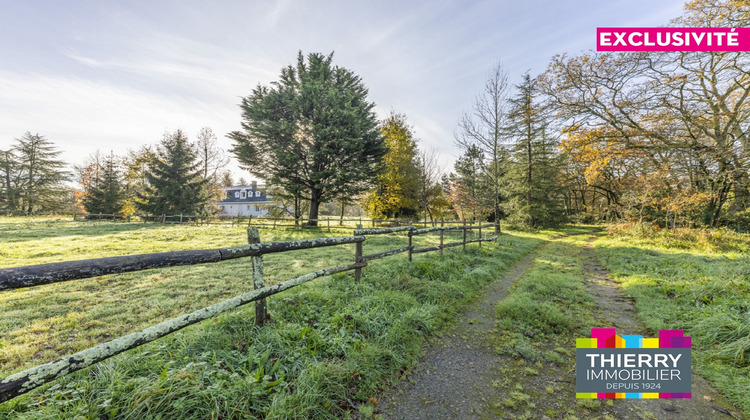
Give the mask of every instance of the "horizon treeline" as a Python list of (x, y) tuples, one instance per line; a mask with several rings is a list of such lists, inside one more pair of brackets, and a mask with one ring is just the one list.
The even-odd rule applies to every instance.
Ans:
[[(241, 103), (242, 130), (227, 134), (233, 142), (231, 153), (243, 169), (265, 182), (275, 204), (269, 209), (274, 216), (317, 219), (319, 211), (339, 216), (357, 204), (370, 218), (494, 220), (521, 226), (542, 227), (568, 222), (636, 221), (664, 227), (689, 226), (726, 226), (745, 231), (750, 227), (750, 62), (747, 52), (664, 52), (563, 54), (552, 58), (545, 72), (535, 76), (526, 72), (514, 86), (499, 62), (490, 70), (485, 84), (468, 111), (459, 117), (454, 141), (461, 151), (452, 168), (443, 168), (434, 151), (420, 144), (406, 115), (392, 111), (383, 121), (376, 118), (363, 81), (353, 71), (334, 65), (333, 54), (299, 53), (296, 63), (282, 69), (277, 82), (257, 86)], [(10, 214), (81, 211), (111, 214), (216, 214), (222, 186), (232, 186), (228, 154), (219, 148), (212, 130), (204, 128), (192, 143), (181, 130), (165, 134), (162, 142), (119, 156), (98, 151), (69, 171), (52, 142), (39, 134), (25, 133), (8, 150), (0, 150), (0, 211)], [(750, 7), (730, 0), (689, 1), (683, 15), (670, 22), (672, 26), (713, 27), (750, 27)], [(64, 182), (74, 180), (81, 186), (73, 191)]]

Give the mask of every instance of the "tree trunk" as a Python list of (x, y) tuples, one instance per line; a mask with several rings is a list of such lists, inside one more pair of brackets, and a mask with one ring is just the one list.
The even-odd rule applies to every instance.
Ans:
[(320, 201), (321, 191), (317, 189), (313, 188), (311, 191), (310, 210), (309, 215), (308, 226), (318, 226), (318, 216)]

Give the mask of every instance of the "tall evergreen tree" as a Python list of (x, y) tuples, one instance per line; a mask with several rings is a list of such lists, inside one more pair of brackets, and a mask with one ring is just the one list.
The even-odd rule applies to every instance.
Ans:
[(451, 183), (448, 189), (448, 198), (459, 218), (466, 220), (484, 219), (494, 214), (496, 201), (493, 196), (494, 192), (493, 184), (494, 180), (491, 176), (487, 176), (484, 169), (491, 165), (486, 162), (484, 153), (478, 146), (469, 145), (463, 155), (456, 160), (454, 167), (455, 173), (449, 176)]
[(84, 206), (89, 214), (94, 214), (98, 213), (107, 214), (117, 214), (121, 212), (123, 206), (124, 194), (118, 160), (111, 151), (110, 154), (105, 158), (99, 175), (89, 188), (89, 190), (83, 201)]
[(386, 150), (373, 109), (374, 104), (367, 100), (367, 90), (359, 77), (349, 70), (332, 64), (333, 54), (327, 55), (312, 53), (305, 58), (300, 51), (296, 65), (282, 69), (280, 79), (269, 86), (258, 85), (249, 97), (242, 99), (243, 132), (233, 132), (228, 135), (234, 140), (233, 152), (244, 167), (267, 183), (284, 189), (297, 200), (308, 198), (310, 223), (315, 226), (320, 204), (336, 198), (341, 199), (343, 194), (363, 193), (380, 170), (380, 161)]
[(19, 189), (22, 200), (22, 208), (25, 213), (30, 214), (39, 211), (56, 209), (60, 203), (60, 199), (69, 192), (62, 184), (69, 176), (68, 172), (64, 170), (66, 163), (57, 159), (62, 152), (56, 148), (52, 142), (40, 135), (27, 132), (24, 136), (16, 140), (14, 149), (21, 175)]
[(557, 139), (549, 135), (551, 117), (545, 106), (538, 101), (538, 92), (534, 81), (527, 71), (523, 76), (522, 82), (516, 86), (517, 94), (509, 100), (510, 107), (508, 115), (509, 123), (507, 131), (514, 144), (512, 148), (512, 159), (506, 179), (505, 190), (509, 200), (508, 207), (511, 221), (532, 226), (540, 226), (560, 223), (564, 218), (564, 199), (559, 182), (562, 170), (561, 157), (556, 151), (558, 143)]
[(19, 201), (21, 178), (21, 174), (20, 165), (17, 158), (13, 152), (13, 148), (5, 151), (0, 150), (0, 208), (9, 213), (15, 212), (19, 205)]
[(199, 214), (205, 212), (208, 201), (205, 185), (206, 181), (202, 176), (202, 172), (195, 151), (182, 131), (178, 130), (172, 134), (165, 133), (164, 137), (157, 149), (156, 158), (149, 163), (145, 176), (148, 184), (144, 192), (138, 192), (137, 204), (140, 209), (153, 215)]

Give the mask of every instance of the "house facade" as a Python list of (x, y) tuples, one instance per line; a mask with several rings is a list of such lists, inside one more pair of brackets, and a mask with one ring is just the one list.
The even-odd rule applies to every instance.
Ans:
[(271, 202), (264, 186), (259, 186), (254, 182), (249, 186), (244, 185), (225, 187), (223, 189), (225, 196), (218, 204), (221, 215), (240, 216), (265, 216), (269, 214), (268, 206)]

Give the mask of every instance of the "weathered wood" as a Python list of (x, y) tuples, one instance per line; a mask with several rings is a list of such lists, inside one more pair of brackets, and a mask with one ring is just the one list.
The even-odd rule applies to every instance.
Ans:
[(459, 246), (463, 246), (464, 245), (463, 242), (457, 242), (453, 243), (450, 243), (442, 245), (442, 247), (443, 249), (448, 248)]
[(0, 269), (0, 291), (99, 276), (109, 274), (129, 272), (164, 267), (200, 264), (277, 252), (339, 245), (364, 241), (364, 236), (351, 236), (302, 240), (296, 241), (261, 243), (228, 248), (201, 250), (180, 251), (101, 258)]
[[(357, 242), (355, 245), (355, 264), (363, 263), (363, 242)], [(355, 268), (355, 282), (361, 282), (362, 268)]]
[(273, 242), (256, 244), (252, 244), (229, 248), (222, 248), (218, 250), (221, 252), (221, 259), (224, 260), (244, 257), (303, 249), (333, 246), (337, 245), (360, 242), (365, 240), (364, 236), (351, 236), (349, 237), (337, 237), (310, 239), (294, 241), (280, 242)]
[(383, 228), (361, 229), (354, 229), (354, 235), (369, 235), (384, 234), (415, 230), (416, 228), (413, 226), (401, 226), (403, 227)]
[(109, 274), (129, 272), (155, 268), (217, 262), (221, 260), (221, 253), (217, 248), (207, 250), (194, 250), (111, 257), (35, 265), (0, 269), (0, 290), (9, 290), (77, 279), (93, 277)]
[(410, 230), (408, 233), (408, 261), (410, 262), (412, 261), (413, 245), (413, 237), (412, 239), (413, 232)]
[(436, 251), (440, 249), (440, 247), (438, 246), (433, 246), (435, 247), (430, 247), (413, 249), (411, 252), (412, 254), (423, 253), (427, 252)]
[[(440, 257), (443, 257), (444, 234), (444, 229), (441, 229), (440, 232), (440, 241), (439, 248)], [(444, 228), (444, 224), (442, 219), (441, 222), (441, 228)]]
[(92, 365), (108, 358), (157, 339), (196, 323), (263, 298), (273, 295), (323, 276), (336, 274), (354, 269), (361, 265), (353, 264), (349, 265), (323, 269), (274, 285), (255, 290), (173, 319), (166, 321), (145, 329), (90, 348), (52, 362), (37, 366), (9, 376), (0, 380), (0, 404), (60, 377)]
[(465, 252), (466, 248), (466, 235), (467, 237), (466, 223), (464, 219), (463, 232), (463, 249)]
[[(264, 283), (263, 262), (262, 255), (260, 255), (251, 257), (252, 263), (252, 271), (254, 290), (262, 289), (265, 285)], [(261, 326), (264, 324), (267, 316), (267, 304), (265, 299), (260, 299), (255, 302), (255, 319), (256, 325)], [(255, 244), (261, 242), (259, 233), (257, 228), (248, 228), (247, 231), (249, 244)]]
[(362, 257), (362, 261), (369, 261), (382, 258), (393, 255), (408, 251), (410, 249), (410, 245), (402, 248), (381, 252), (379, 253), (366, 255)]

